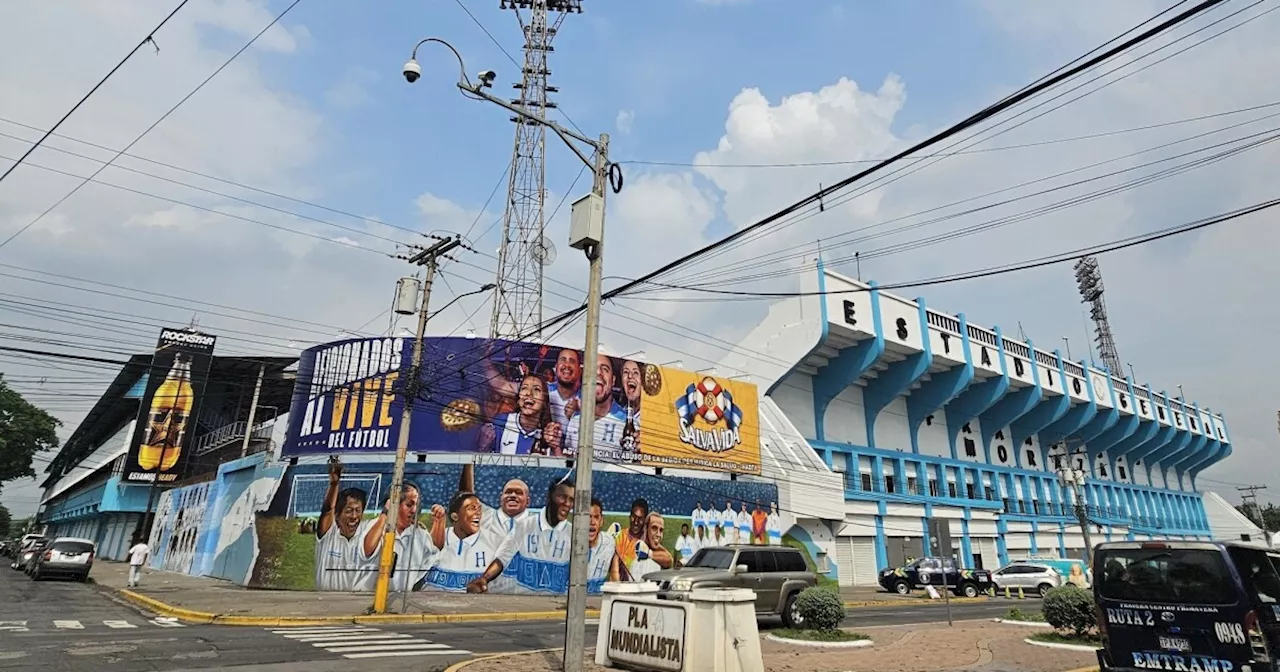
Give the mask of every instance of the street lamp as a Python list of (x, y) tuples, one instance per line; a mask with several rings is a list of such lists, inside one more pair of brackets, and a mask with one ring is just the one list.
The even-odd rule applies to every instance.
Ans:
[[(491, 102), (526, 121), (544, 126), (556, 134), (582, 162), (593, 170), (592, 193), (573, 204), (570, 246), (584, 251), (590, 265), (586, 306), (586, 330), (581, 390), (595, 390), (598, 367), (592, 365), (599, 357), (599, 319), (601, 296), (603, 253), (604, 207), (606, 184), (616, 193), (622, 189), (622, 174), (619, 166), (608, 161), (609, 135), (602, 134), (594, 140), (492, 95), (486, 89), (491, 87), (497, 74), (490, 70), (479, 72), (476, 84), (468, 78), (462, 57), (454, 47), (442, 39), (429, 37), (417, 43), (403, 69), (405, 80), (412, 84), (421, 78), (422, 70), (416, 59), (418, 48), (431, 42), (443, 45), (455, 56), (459, 66), (458, 88), (466, 97)], [(576, 473), (564, 656), (564, 672), (582, 672), (585, 645), (585, 623), (590, 504), (592, 497), (592, 465), (594, 454), (595, 413), (583, 411), (580, 415), (579, 445), (575, 458)], [(580, 145), (590, 148), (591, 157)]]

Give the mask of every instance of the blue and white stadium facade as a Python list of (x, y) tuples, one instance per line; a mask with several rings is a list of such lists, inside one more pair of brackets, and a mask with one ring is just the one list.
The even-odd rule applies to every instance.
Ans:
[(1107, 540), (1210, 537), (1209, 519), (1195, 480), (1199, 472), (1232, 454), (1223, 417), (1147, 384), (1005, 335), (999, 327), (971, 324), (964, 317), (930, 309), (923, 299), (905, 299), (815, 265), (802, 294), (773, 304), (766, 318), (717, 367), (745, 372), (761, 389), (763, 476), (778, 483), (780, 508), (796, 517), (791, 536), (804, 538), (843, 585), (875, 584), (877, 570), (939, 549), (929, 544), (928, 520), (948, 519), (953, 550), (967, 566), (992, 569), (1009, 560), (1029, 556), (1081, 557), (1085, 543), (1075, 516), (1071, 488), (1060, 483), (1057, 468), (1081, 469), (1094, 544)]

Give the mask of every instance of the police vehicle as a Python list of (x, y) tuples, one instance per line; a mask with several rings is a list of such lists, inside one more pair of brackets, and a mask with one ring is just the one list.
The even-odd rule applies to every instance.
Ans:
[(878, 579), (880, 586), (886, 590), (907, 596), (913, 589), (923, 589), (928, 585), (936, 588), (949, 587), (957, 596), (976, 597), (992, 590), (994, 585), (990, 571), (984, 570), (958, 569), (953, 558), (925, 557), (910, 563), (902, 567), (883, 570)]

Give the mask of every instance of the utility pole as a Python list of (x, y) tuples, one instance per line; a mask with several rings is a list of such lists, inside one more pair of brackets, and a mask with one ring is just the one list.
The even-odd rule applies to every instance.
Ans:
[(1085, 480), (1085, 474), (1083, 470), (1072, 468), (1070, 459), (1080, 453), (1066, 455), (1066, 464), (1057, 470), (1060, 482), (1071, 489), (1074, 505), (1074, 512), (1081, 529), (1085, 545), (1083, 561), (1087, 567), (1091, 565), (1092, 542), (1086, 502), (1082, 490)]
[[(579, 445), (576, 457), (575, 491), (567, 602), (565, 645), (563, 663), (564, 672), (582, 672), (585, 643), (585, 624), (590, 544), (589, 529), (592, 493), (592, 466), (594, 455), (595, 404), (588, 402), (596, 387), (603, 260), (603, 218), (606, 187), (610, 165), (608, 158), (609, 134), (600, 134), (596, 148), (592, 194), (583, 200), (599, 200), (599, 234), (582, 247), (589, 261), (588, 295), (586, 303), (586, 328), (582, 382)], [(588, 205), (587, 212), (591, 212), (593, 206)], [(570, 241), (575, 247), (579, 241)]]
[(259, 400), (265, 372), (265, 362), (260, 365), (249, 411), (246, 423), (245, 433), (242, 445), (241, 456), (242, 458), (247, 456), (255, 418), (255, 414)]
[(409, 263), (426, 267), (417, 331), (412, 350), (411, 363), (407, 378), (401, 381), (403, 393), (403, 405), (397, 440), (397, 449), (388, 499), (387, 510), (374, 599), (373, 612), (379, 614), (386, 613), (391, 574), (394, 560), (394, 551), (398, 522), (401, 491), (403, 484), (412, 412), (418, 393), (423, 344), (429, 316), (428, 309), (432, 285), (439, 258), (462, 244), (460, 237), (439, 239), (429, 247), (408, 259)]
[(1245, 514), (1260, 527), (1265, 530), (1265, 526), (1257, 500), (1257, 491), (1267, 489), (1266, 485), (1237, 486), (1237, 490), (1241, 492), (1242, 504), (1246, 511), (1252, 511), (1254, 514)]

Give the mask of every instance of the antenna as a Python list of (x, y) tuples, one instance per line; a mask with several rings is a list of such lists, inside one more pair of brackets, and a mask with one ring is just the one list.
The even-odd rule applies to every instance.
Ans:
[[(491, 337), (517, 337), (537, 330), (543, 321), (543, 270), (554, 258), (554, 248), (545, 244), (545, 154), (546, 126), (512, 115), (511, 120), (516, 126), (499, 258), (490, 333)], [(544, 118), (557, 105), (547, 98), (559, 89), (549, 84), (548, 54), (553, 51), (551, 44), (565, 18), (582, 12), (581, 0), (501, 0), (499, 8), (513, 10), (524, 37), (524, 58), (521, 81), (513, 84), (518, 94), (510, 103), (535, 117)]]
[(544, 267), (553, 264), (557, 257), (557, 250), (550, 238), (544, 235), (530, 251), (535, 261), (536, 261)]

